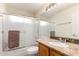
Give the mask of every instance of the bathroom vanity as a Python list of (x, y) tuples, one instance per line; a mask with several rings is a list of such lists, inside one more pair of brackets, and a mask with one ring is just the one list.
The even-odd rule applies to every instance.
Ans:
[[(60, 41), (56, 41), (53, 39), (46, 40), (42, 39), (39, 39), (38, 42), (39, 51), (38, 54), (40, 56), (79, 56), (79, 45), (77, 44), (67, 42), (66, 44), (68, 45), (65, 45), (65, 43), (62, 43), (61, 46), (59, 42)], [(55, 46), (55, 42), (58, 44), (60, 45), (56, 45)], [(50, 44), (50, 42), (54, 43), (54, 44)], [(64, 45), (63, 46), (63, 44), (64, 44)]]
[(38, 47), (39, 45), (39, 56), (63, 56), (65, 54), (62, 54), (55, 50), (41, 43), (39, 43)]

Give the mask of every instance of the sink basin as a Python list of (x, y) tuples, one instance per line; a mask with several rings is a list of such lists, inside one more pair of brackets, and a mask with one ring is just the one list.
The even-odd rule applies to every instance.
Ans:
[(50, 41), (52, 42), (47, 42), (50, 44), (56, 46), (66, 48), (70, 46), (66, 43), (64, 43), (60, 41)]

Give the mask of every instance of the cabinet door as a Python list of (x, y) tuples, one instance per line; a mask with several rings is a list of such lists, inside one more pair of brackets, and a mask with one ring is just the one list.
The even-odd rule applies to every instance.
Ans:
[(50, 50), (50, 56), (64, 56), (59, 53), (51, 49)]
[(42, 56), (49, 56), (49, 48), (44, 45), (39, 43), (38, 45), (39, 47), (39, 54), (37, 55)]

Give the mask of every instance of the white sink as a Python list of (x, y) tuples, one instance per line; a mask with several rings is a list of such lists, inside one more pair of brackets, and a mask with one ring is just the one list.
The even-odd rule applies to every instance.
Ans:
[(52, 41), (48, 43), (55, 46), (66, 48), (70, 46), (66, 43), (64, 43), (60, 41)]

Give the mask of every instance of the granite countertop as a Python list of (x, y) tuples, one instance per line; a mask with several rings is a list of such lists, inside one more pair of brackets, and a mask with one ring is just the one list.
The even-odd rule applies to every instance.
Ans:
[(70, 56), (79, 56), (79, 45), (78, 44), (72, 43), (67, 42), (67, 43), (69, 47), (63, 48), (65, 47), (60, 47), (47, 43), (53, 41), (56, 39), (39, 39), (37, 42), (41, 43), (49, 47), (50, 48), (51, 48), (64, 54)]

